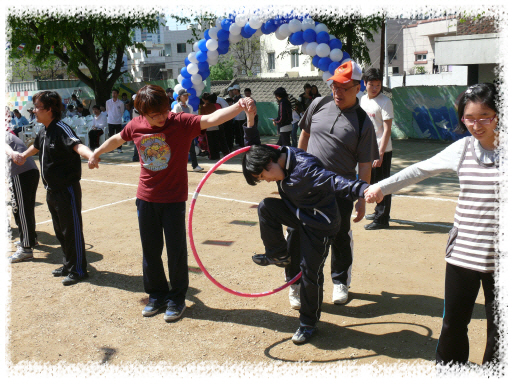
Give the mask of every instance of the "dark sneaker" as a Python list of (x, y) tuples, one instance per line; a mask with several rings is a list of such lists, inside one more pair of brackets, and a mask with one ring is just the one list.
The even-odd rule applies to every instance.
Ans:
[(286, 255), (278, 258), (271, 258), (267, 256), (264, 254), (256, 254), (252, 256), (252, 260), (257, 264), (261, 266), (275, 265), (279, 267), (283, 267), (283, 268), (289, 265), (291, 261), (291, 256)]
[(172, 322), (177, 320), (181, 318), (184, 312), (186, 307), (185, 303), (182, 304), (177, 306), (174, 304), (169, 304), (164, 315), (164, 320), (167, 322)]
[(31, 248), (27, 248), (19, 247), (15, 253), (11, 256), (9, 258), (9, 262), (11, 263), (15, 263), (33, 259), (33, 253)]
[(64, 266), (61, 267), (56, 269), (52, 271), (52, 273), (54, 277), (59, 277), (66, 276), (70, 273), (68, 271), (64, 269)]
[(292, 338), (293, 343), (297, 345), (306, 344), (304, 343), (310, 342), (309, 341), (317, 330), (317, 328), (316, 327), (306, 326), (300, 326), (298, 330), (295, 333)]
[(70, 273), (69, 275), (62, 280), (62, 284), (66, 286), (72, 285), (80, 282), (88, 278), (88, 274), (86, 272), (85, 274), (81, 276), (76, 273)]
[(147, 317), (152, 316), (159, 312), (162, 308), (166, 307), (168, 305), (164, 302), (149, 302), (142, 311), (142, 316)]
[(375, 213), (367, 215), (365, 215), (365, 219), (368, 220), (372, 220), (372, 222), (375, 218)]
[(372, 230), (387, 229), (389, 228), (389, 224), (384, 224), (372, 222), (372, 223), (366, 225), (363, 227), (367, 230)]

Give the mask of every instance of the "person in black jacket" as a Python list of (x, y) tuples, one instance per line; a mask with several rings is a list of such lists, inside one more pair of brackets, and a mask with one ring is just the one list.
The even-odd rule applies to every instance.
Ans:
[(88, 277), (86, 256), (81, 213), (81, 206), (82, 194), (80, 185), (81, 173), (81, 163), (80, 156), (89, 159), (93, 153), (87, 146), (83, 145), (71, 128), (60, 120), (61, 114), (61, 98), (59, 94), (53, 91), (41, 91), (33, 96), (36, 117), (38, 122), (44, 125), (46, 129), (41, 129), (35, 139), (34, 144), (21, 154), (21, 159), (13, 159), (18, 165), (22, 165), (27, 159), (39, 152), (40, 167), (43, 184), (47, 192), (46, 200), (50, 211), (56, 236), (60, 243), (64, 254), (63, 266), (53, 271), (52, 274), (57, 277), (66, 276), (62, 281), (63, 285), (70, 285), (80, 282)]
[(249, 185), (255, 185), (260, 181), (276, 181), (281, 199), (267, 198), (260, 202), (258, 209), (261, 236), (266, 253), (253, 255), (253, 260), (256, 264), (264, 266), (273, 265), (284, 267), (290, 264), (291, 260), (283, 233), (283, 225), (294, 228), (300, 232), (300, 267), (302, 274), (300, 285), (300, 327), (291, 339), (296, 345), (308, 342), (316, 330), (316, 324), (320, 318), (323, 295), (323, 266), (329, 251), (330, 244), (340, 228), (341, 218), (337, 207), (336, 196), (353, 201), (363, 196), (368, 184), (361, 180), (350, 181), (324, 169), (319, 159), (300, 149), (286, 146), (279, 149), (264, 145), (253, 145), (245, 154), (242, 160), (243, 173)]
[(288, 99), (288, 95), (286, 91), (283, 87), (278, 87), (274, 92), (274, 94), (279, 103), (278, 108), (278, 117), (272, 121), (276, 127), (279, 135), (279, 139), (276, 144), (280, 146), (283, 145), (291, 145), (292, 117), (292, 107), (290, 102)]

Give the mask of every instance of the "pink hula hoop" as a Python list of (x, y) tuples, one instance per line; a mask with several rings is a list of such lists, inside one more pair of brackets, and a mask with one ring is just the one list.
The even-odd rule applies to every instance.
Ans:
[[(249, 146), (241, 148), (229, 154), (220, 160), (208, 171), (199, 184), (193, 196), (190, 206), (188, 221), (188, 235), (191, 248), (195, 259), (202, 271), (211, 282), (223, 290), (234, 295), (245, 297), (262, 297), (276, 293), (284, 289), (299, 280), (302, 274), (301, 272), (290, 281), (278, 288), (272, 290), (259, 293), (244, 293), (233, 290), (223, 285), (210, 275), (202, 263), (199, 257), (194, 243), (192, 226), (193, 220), (193, 213), (196, 201), (203, 186), (210, 176), (217, 168), (228, 160), (236, 156), (249, 150)], [(276, 148), (280, 148), (277, 145), (271, 145)]]

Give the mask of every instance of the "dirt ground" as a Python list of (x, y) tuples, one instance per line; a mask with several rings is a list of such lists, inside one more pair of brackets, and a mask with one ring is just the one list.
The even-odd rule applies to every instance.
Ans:
[[(139, 166), (131, 161), (133, 146), (125, 145), (123, 154), (105, 154), (98, 170), (89, 170), (84, 162), (82, 168), (83, 220), (90, 279), (66, 288), (50, 272), (61, 265), (63, 255), (54, 233), (41, 181), (37, 196), (36, 217), (39, 246), (35, 249), (35, 260), (12, 265), (7, 318), (7, 363), (11, 370), (25, 363), (56, 365), (60, 364), (98, 363), (117, 366), (148, 363), (183, 364), (204, 362), (218, 364), (254, 364), (310, 362), (321, 367), (344, 364), (366, 364), (425, 363), (432, 366), (442, 321), (444, 282), (444, 251), (448, 232), (452, 224), (458, 190), (458, 183), (455, 174), (445, 174), (402, 191), (393, 200), (391, 229), (378, 231), (364, 231), (366, 220), (352, 225), (355, 247), (353, 273), (348, 304), (332, 305), (332, 282), (330, 278), (330, 256), (326, 262), (323, 311), (318, 333), (309, 345), (295, 346), (290, 338), (298, 327), (298, 312), (290, 308), (287, 290), (261, 298), (244, 298), (227, 293), (215, 286), (201, 273), (189, 247), (190, 283), (184, 317), (176, 323), (165, 323), (162, 313), (146, 319), (140, 313), (147, 301), (142, 282), (142, 258), (135, 203)], [(274, 183), (250, 187), (244, 181), (238, 156), (224, 165), (206, 183), (197, 201), (193, 223), (193, 234), (200, 258), (210, 273), (224, 285), (241, 292), (262, 292), (284, 285), (283, 269), (275, 267), (260, 267), (251, 262), (251, 254), (263, 252), (258, 225), (250, 223), (237, 224), (232, 221), (258, 222), (255, 206), (264, 197), (275, 196), (277, 189)], [(407, 141), (394, 141), (393, 173), (407, 165), (435, 154), (447, 144)], [(483, 295), (479, 294), (470, 326), (470, 361), (480, 364), (484, 349), (486, 328)], [(193, 193), (205, 173), (193, 173), (189, 164), (189, 192)], [(214, 162), (199, 158), (200, 164), (208, 171)], [(18, 239), (17, 229), (12, 218), (12, 242)], [(220, 240), (231, 245), (208, 245), (207, 240)], [(14, 250), (14, 245), (7, 245), (7, 256)]]

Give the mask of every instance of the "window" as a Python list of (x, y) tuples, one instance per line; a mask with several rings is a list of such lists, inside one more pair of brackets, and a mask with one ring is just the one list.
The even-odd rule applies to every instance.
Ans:
[(275, 70), (275, 53), (268, 53), (268, 70), (271, 71)]
[(398, 75), (399, 73), (399, 67), (392, 67), (392, 74), (394, 75)]
[(178, 43), (177, 46), (177, 53), (186, 53), (186, 43)]
[(151, 50), (147, 50), (147, 56), (150, 56), (151, 54)]
[(425, 54), (416, 54), (415, 57), (416, 55), (416, 60), (414, 61), (423, 61), (427, 60), (427, 55)]
[(397, 53), (397, 44), (388, 44), (388, 53), (387, 51), (388, 59), (388, 64), (391, 64), (392, 60), (396, 60), (397, 59), (396, 55)]
[(291, 51), (291, 66), (292, 68), (300, 66), (299, 65), (299, 55), (298, 50), (295, 50)]

